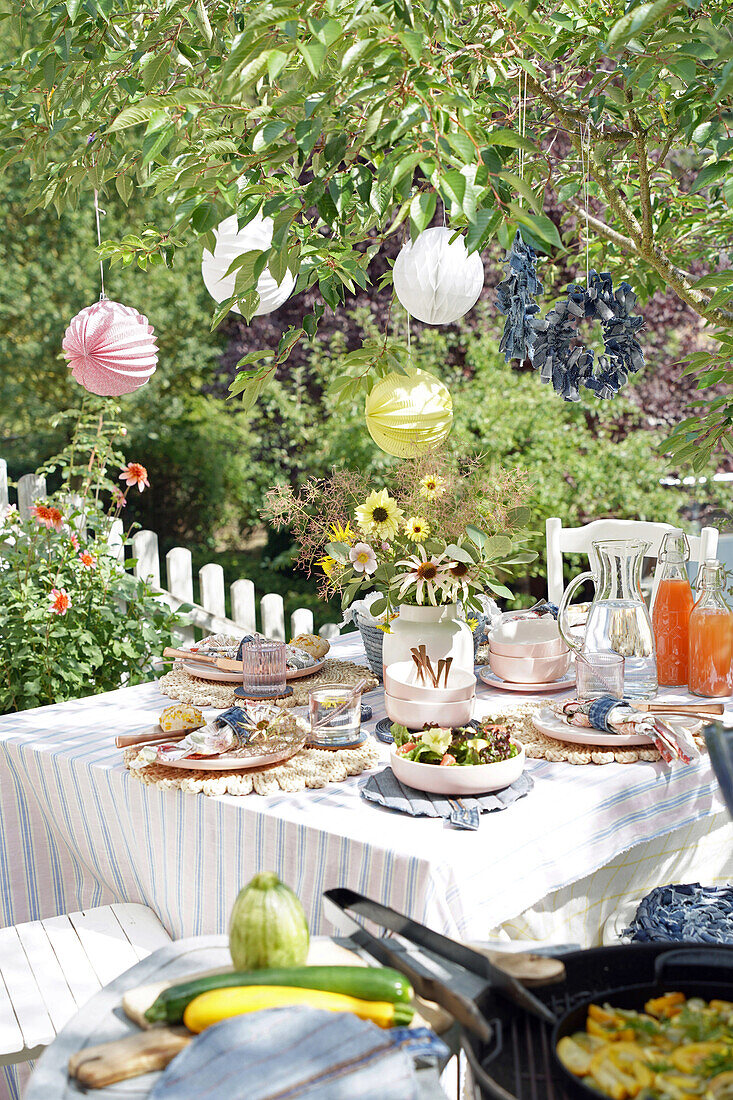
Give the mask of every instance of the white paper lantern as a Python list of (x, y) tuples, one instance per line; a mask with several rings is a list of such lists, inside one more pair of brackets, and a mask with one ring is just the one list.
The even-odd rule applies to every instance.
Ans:
[[(202, 261), (202, 277), (208, 291), (217, 302), (223, 302), (235, 293), (236, 273), (227, 276), (226, 272), (237, 257), (249, 251), (268, 249), (272, 243), (273, 229), (273, 219), (259, 215), (239, 231), (236, 214), (227, 218), (214, 230), (216, 241), (214, 252), (204, 250)], [(278, 285), (266, 266), (258, 281), (257, 286), (260, 302), (253, 316), (267, 315), (280, 307), (292, 293), (296, 280), (288, 269), (285, 273), (282, 283)], [(241, 314), (240, 309), (235, 305), (233, 309)]]
[(393, 280), (396, 295), (408, 313), (417, 319), (431, 325), (450, 324), (463, 316), (476, 304), (484, 283), (484, 268), (478, 252), (468, 254), (463, 238), (459, 236), (451, 243), (455, 231), (446, 227), (433, 227), (422, 232), (414, 242), (410, 241), (403, 246), (394, 265)]

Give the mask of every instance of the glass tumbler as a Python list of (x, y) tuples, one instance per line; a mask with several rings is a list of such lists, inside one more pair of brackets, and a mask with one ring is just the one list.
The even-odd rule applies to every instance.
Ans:
[(360, 734), (361, 708), (361, 692), (353, 693), (353, 688), (333, 686), (314, 689), (309, 692), (309, 712), (311, 728), (311, 740), (334, 746), (341, 744), (349, 744), (357, 740)]
[(608, 696), (621, 700), (624, 694), (624, 657), (617, 653), (585, 651), (576, 657), (576, 674), (577, 694), (579, 702), (588, 702), (603, 696)]
[(243, 693), (251, 692), (254, 697), (276, 697), (284, 695), (286, 690), (287, 648), (284, 642), (252, 641), (244, 644), (242, 648), (243, 680)]

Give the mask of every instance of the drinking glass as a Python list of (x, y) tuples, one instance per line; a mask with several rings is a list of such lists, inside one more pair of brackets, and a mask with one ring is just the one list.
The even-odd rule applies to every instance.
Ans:
[(576, 658), (576, 678), (578, 701), (587, 703), (604, 695), (621, 700), (624, 694), (624, 657), (618, 653), (600, 652), (583, 650)]
[(254, 697), (276, 697), (284, 695), (286, 690), (286, 668), (287, 648), (284, 642), (256, 641), (244, 643), (242, 650), (243, 678), (243, 693), (251, 692)]
[(360, 732), (361, 708), (361, 693), (357, 692), (352, 698), (353, 688), (333, 686), (314, 689), (309, 692), (309, 712), (312, 735), (312, 740), (327, 743), (331, 745), (348, 744), (358, 739)]

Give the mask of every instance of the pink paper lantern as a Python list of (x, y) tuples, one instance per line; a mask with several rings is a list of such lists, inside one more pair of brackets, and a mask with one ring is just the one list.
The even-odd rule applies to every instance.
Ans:
[(62, 345), (64, 354), (72, 370), (72, 375), (85, 389), (99, 396), (120, 396), (138, 389), (147, 382), (157, 366), (157, 349), (154, 331), (147, 318), (131, 307), (104, 298), (80, 311), (69, 324)]

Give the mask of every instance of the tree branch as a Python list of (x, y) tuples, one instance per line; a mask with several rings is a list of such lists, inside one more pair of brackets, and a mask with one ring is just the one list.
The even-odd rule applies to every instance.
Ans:
[[(689, 274), (676, 267), (654, 241), (653, 234), (649, 236), (610, 175), (604, 163), (600, 162), (591, 148), (588, 154), (594, 177), (601, 189), (608, 205), (623, 227), (633, 248), (629, 250), (643, 259), (660, 275), (682, 300), (703, 318), (722, 327), (730, 328), (733, 320), (733, 311), (711, 307), (707, 297), (691, 285)], [(527, 75), (527, 89), (550, 109), (554, 115), (568, 131), (568, 136), (576, 152), (582, 157), (584, 152), (580, 132), (576, 132), (577, 119), (557, 99), (532, 77)], [(624, 234), (617, 235), (624, 241)], [(648, 167), (647, 163), (647, 187), (648, 183)]]

